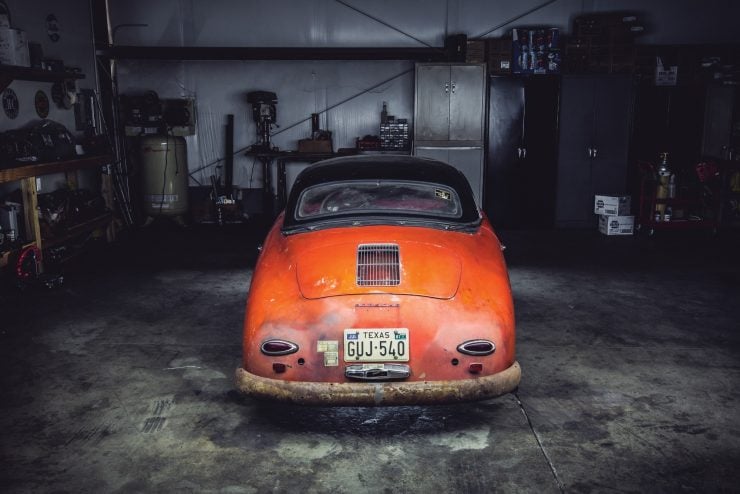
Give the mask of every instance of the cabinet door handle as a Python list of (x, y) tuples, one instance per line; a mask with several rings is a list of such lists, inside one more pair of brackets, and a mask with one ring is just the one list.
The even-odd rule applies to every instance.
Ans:
[(522, 156), (525, 160), (526, 159), (527, 151), (526, 147), (525, 149), (524, 147), (522, 150)]
[(522, 149), (523, 148), (519, 147), (517, 149), (517, 154), (519, 159), (523, 158), (522, 157)]
[(454, 95), (456, 88), (456, 83), (452, 82), (451, 89), (452, 87), (452, 92)]
[(589, 147), (588, 149), (587, 147), (587, 153), (589, 158), (593, 158), (593, 149)]
[(592, 151), (592, 157), (595, 159), (597, 156), (598, 149), (597, 148), (593, 148)]
[(445, 83), (444, 88), (445, 86), (445, 93), (448, 94), (450, 89), (450, 87), (449, 83)]

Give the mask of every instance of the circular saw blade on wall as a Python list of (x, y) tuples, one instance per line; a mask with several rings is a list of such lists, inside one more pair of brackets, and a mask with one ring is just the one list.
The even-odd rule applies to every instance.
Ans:
[(38, 90), (35, 95), (34, 102), (37, 115), (41, 118), (44, 119), (48, 117), (50, 108), (50, 103), (48, 97), (44, 91)]
[(2, 104), (5, 115), (10, 119), (14, 119), (18, 116), (19, 112), (19, 102), (16, 93), (12, 89), (8, 88), (2, 93)]

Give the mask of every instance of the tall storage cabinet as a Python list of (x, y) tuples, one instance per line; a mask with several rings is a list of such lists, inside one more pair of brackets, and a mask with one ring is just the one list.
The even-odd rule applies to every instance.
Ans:
[(438, 159), (453, 165), (464, 173), (471, 185), (478, 205), (482, 207), (483, 191), (484, 133), (486, 72), (484, 64), (416, 64), (416, 73), (414, 136), (413, 150), (415, 155)]
[(706, 91), (703, 85), (664, 86), (640, 85), (636, 90), (636, 97), (634, 129), (632, 139), (632, 154), (634, 159), (655, 162), (660, 159), (660, 153), (669, 152), (669, 161), (672, 170), (686, 169), (695, 166), (702, 154), (702, 141), (705, 110)]
[(554, 226), (555, 188), (557, 170), (558, 120), (558, 109), (560, 90), (559, 76), (538, 76), (527, 77), (491, 76), (489, 88), (488, 136), (485, 182), (485, 211), (495, 227), (520, 228), (546, 228)]
[(593, 213), (593, 195), (598, 194), (624, 194), (626, 189), (630, 126), (633, 102), (633, 82), (631, 76), (601, 75), (595, 76), (563, 76), (562, 81), (556, 205), (556, 227), (595, 227), (596, 218)]

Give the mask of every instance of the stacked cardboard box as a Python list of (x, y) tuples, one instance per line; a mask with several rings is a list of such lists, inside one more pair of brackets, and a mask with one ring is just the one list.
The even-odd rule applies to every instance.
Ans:
[(596, 195), (594, 201), (594, 213), (599, 215), (599, 231), (605, 235), (632, 235), (634, 232), (634, 216), (630, 215), (631, 201), (631, 196), (626, 196)]

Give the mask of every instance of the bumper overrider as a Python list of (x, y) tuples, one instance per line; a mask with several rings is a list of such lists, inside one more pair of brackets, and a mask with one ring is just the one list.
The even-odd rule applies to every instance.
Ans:
[(517, 361), (508, 368), (493, 375), (453, 381), (393, 382), (357, 382), (335, 383), (288, 381), (263, 377), (252, 374), (241, 368), (236, 369), (236, 385), (239, 390), (249, 396), (258, 399), (306, 405), (341, 406), (416, 405), (449, 403), (484, 400), (503, 395), (516, 389), (521, 379), (521, 369)]

